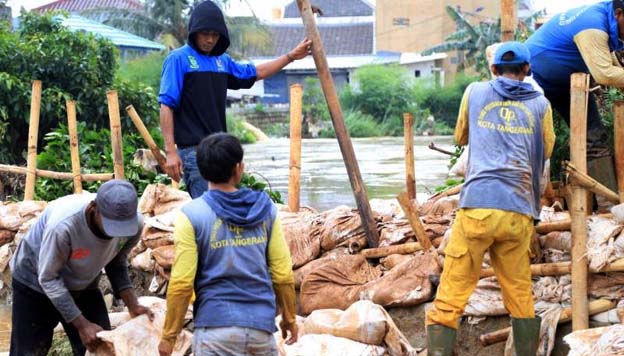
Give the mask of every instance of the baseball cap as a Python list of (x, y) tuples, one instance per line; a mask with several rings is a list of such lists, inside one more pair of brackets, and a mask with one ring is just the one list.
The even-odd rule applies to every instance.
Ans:
[[(509, 42), (505, 42), (501, 44), (496, 49), (493, 60), (493, 65), (506, 64), (520, 64), (529, 63), (531, 56), (529, 51), (527, 47), (523, 44), (514, 40)], [(503, 60), (504, 55), (509, 52), (512, 52), (514, 56), (512, 60)]]
[(95, 199), (102, 221), (104, 232), (111, 237), (125, 237), (137, 235), (139, 227), (137, 207), (138, 203), (137, 194), (134, 186), (126, 181), (120, 180), (112, 180), (105, 183), (99, 188)]

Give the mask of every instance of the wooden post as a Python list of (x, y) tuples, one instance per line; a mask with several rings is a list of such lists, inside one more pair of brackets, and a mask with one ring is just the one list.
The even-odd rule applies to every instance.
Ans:
[(121, 124), (119, 106), (117, 91), (112, 90), (107, 92), (107, 96), (109, 116), (110, 123), (111, 139), (113, 157), (114, 171), (115, 179), (125, 179), (123, 157), (123, 145), (121, 129)]
[(415, 234), (418, 241), (424, 250), (426, 251), (431, 250), (432, 244), (426, 233), (421, 221), (420, 222), (419, 214), (413, 206), (406, 192), (402, 192), (396, 197), (409, 222), (411, 227)]
[[(64, 180), (73, 180), (74, 178), (72, 173), (59, 172), (47, 170), (37, 169), (36, 174), (37, 177), (41, 177)], [(96, 173), (92, 174), (81, 174), (81, 181), (91, 182), (96, 181), (106, 181), (111, 180), (115, 177), (112, 173)], [(26, 175), (28, 171), (26, 167), (8, 165), (0, 164), (0, 172), (15, 174)]]
[[(151, 135), (149, 131), (144, 124), (138, 113), (136, 111), (132, 104), (126, 107), (126, 110), (132, 121), (135, 126), (144, 140), (159, 165), (163, 171), (165, 171), (166, 163), (166, 157), (164, 156)], [(179, 182), (172, 180), (172, 184), (173, 188), (178, 189)]]
[[(572, 244), (572, 327), (574, 331), (578, 330), (587, 329), (589, 325), (587, 285), (588, 263), (586, 252), (587, 234), (587, 191), (581, 186), (572, 182), (572, 195), (570, 212), (571, 220)], [(587, 173), (586, 146), (587, 118), (589, 74), (575, 73), (571, 78), (570, 138), (570, 156), (572, 164), (582, 173)]]
[(302, 106), (303, 88), (301, 84), (294, 84), (290, 86), (290, 152), (289, 175), (288, 202), (290, 212), (298, 212), (300, 208), (300, 184), (301, 162), (302, 117)]
[(361, 250), (360, 254), (367, 258), (377, 258), (386, 257), (393, 254), (410, 254), (423, 249), (419, 242), (411, 242), (402, 244)]
[(515, 36), (515, 30), (517, 26), (517, 0), (501, 0), (501, 41), (504, 42), (509, 41), (513, 41)]
[(410, 113), (404, 113), (404, 140), (405, 150), (406, 172), (406, 188), (408, 196), (410, 200), (416, 199), (415, 167), (414, 146), (414, 116)]
[(39, 127), (40, 110), (42, 87), (42, 83), (39, 79), (32, 82), (31, 107), (30, 114), (28, 143), (27, 166), (27, 171), (25, 187), (24, 200), (33, 200), (36, 180), (36, 172), (37, 164), (36, 160), (37, 156), (38, 131)]
[(615, 165), (620, 203), (624, 203), (624, 100), (616, 100), (614, 104), (614, 134), (615, 156)]
[(315, 22), (315, 18), (310, 5), (309, 0), (297, 0), (297, 2), (306, 31), (306, 37), (312, 41), (312, 53), (313, 57), (324, 94), (326, 99), (330, 114), (344, 161), (364, 229), (369, 247), (377, 247), (379, 239), (376, 223), (373, 217), (368, 198), (366, 188), (363, 182), (350, 137), (345, 125), (343, 115), (327, 61), (319, 32)]
[(73, 179), (74, 187), (74, 193), (78, 194), (82, 192), (82, 181), (80, 167), (80, 159), (78, 145), (77, 125), (76, 114), (75, 102), (71, 100), (67, 100), (66, 105), (68, 121), (68, 127), (70, 143), (70, 147), (72, 170)]

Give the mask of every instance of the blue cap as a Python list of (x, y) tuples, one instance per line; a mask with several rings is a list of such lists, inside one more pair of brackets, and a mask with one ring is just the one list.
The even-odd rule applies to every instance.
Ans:
[[(508, 42), (504, 42), (496, 49), (492, 63), (495, 65), (504, 64), (519, 64), (530, 63), (531, 56), (529, 51), (527, 47), (523, 44), (519, 42), (513, 41)], [(514, 56), (512, 60), (503, 60), (503, 55), (509, 52), (513, 52)]]
[(112, 180), (105, 183), (99, 188), (95, 199), (101, 218), (104, 231), (109, 237), (126, 237), (135, 236), (139, 230), (138, 214), (137, 210), (138, 206), (138, 200), (136, 191), (133, 185), (124, 180)]

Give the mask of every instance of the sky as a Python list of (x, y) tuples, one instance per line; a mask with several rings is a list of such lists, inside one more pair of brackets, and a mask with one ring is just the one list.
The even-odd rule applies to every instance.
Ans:
[[(257, 16), (263, 19), (271, 19), (272, 8), (281, 8), (292, 0), (230, 0), (231, 6), (225, 11), (231, 16), (242, 16), (251, 14), (250, 7)], [(600, 0), (533, 0), (538, 8), (546, 8), (549, 14), (557, 13), (574, 7), (599, 1)], [(51, 2), (54, 0), (8, 0), (8, 5), (12, 7), (14, 16), (19, 15), (19, 10), (22, 6), (28, 10), (34, 7), (37, 7)]]

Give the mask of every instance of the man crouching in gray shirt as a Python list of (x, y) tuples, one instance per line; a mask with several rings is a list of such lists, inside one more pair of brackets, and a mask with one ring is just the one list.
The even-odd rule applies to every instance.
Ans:
[(142, 219), (137, 212), (137, 192), (129, 182), (113, 180), (101, 185), (96, 195), (87, 193), (63, 197), (51, 203), (44, 211), (20, 243), (11, 261), (13, 296), (10, 356), (47, 355), (52, 340), (54, 327), (61, 322), (70, 341), (74, 355), (84, 355), (87, 349), (93, 351), (100, 342), (96, 335), (99, 331), (111, 328), (105, 303), (98, 286), (100, 272), (104, 268), (113, 288), (114, 293), (123, 300), (132, 317), (142, 314), (154, 317), (149, 309), (139, 304), (128, 275), (127, 255), (139, 240), (143, 225)]

